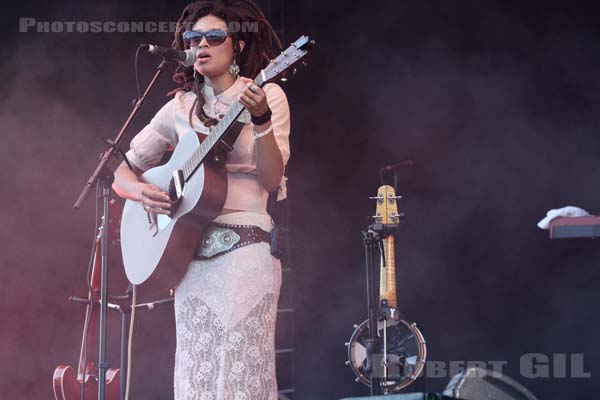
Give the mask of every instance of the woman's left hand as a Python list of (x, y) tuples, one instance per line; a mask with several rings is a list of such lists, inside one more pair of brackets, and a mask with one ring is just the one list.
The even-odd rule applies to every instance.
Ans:
[(239, 78), (247, 84), (239, 97), (241, 103), (250, 113), (252, 115), (256, 117), (260, 116), (267, 112), (268, 106), (265, 93), (252, 79), (244, 77)]

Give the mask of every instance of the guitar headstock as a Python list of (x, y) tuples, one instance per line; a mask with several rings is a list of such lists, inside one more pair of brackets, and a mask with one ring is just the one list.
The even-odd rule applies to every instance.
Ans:
[(377, 200), (375, 220), (376, 223), (380, 223), (386, 225), (395, 224), (399, 223), (399, 217), (397, 206), (397, 199), (400, 196), (396, 196), (394, 188), (388, 185), (380, 186), (376, 197), (372, 198)]
[(290, 45), (287, 49), (283, 51), (263, 69), (255, 80), (257, 84), (262, 85), (277, 78), (287, 70), (292, 67), (305, 57), (313, 47), (315, 44), (315, 40), (309, 40), (308, 36), (303, 35)]

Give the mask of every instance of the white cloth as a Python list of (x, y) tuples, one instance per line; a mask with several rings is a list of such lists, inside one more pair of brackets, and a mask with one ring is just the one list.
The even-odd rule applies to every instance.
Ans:
[(546, 217), (539, 221), (537, 225), (540, 229), (549, 229), (549, 225), (552, 220), (559, 217), (576, 217), (589, 216), (590, 214), (585, 210), (581, 208), (573, 206), (567, 206), (557, 209), (552, 209), (548, 211)]
[[(165, 151), (175, 148), (182, 136), (195, 131), (204, 134), (209, 134), (210, 130), (201, 123), (194, 110), (192, 118), (192, 126), (190, 126), (189, 113), (196, 97), (195, 93), (180, 91), (160, 109), (148, 125), (144, 128), (132, 139), (127, 156), (130, 162), (142, 171), (158, 165)], [(254, 144), (253, 125), (248, 122), (243, 128), (227, 159), (226, 167), (228, 182), (228, 192), (225, 202), (224, 209), (256, 212), (266, 214), (266, 208), (268, 193), (258, 180), (256, 168), (256, 153)], [(268, 83), (263, 88), (267, 97), (267, 102), (272, 112), (271, 120), (275, 139), (280, 150), (285, 168), (290, 156), (289, 136), (290, 132), (290, 113), (286, 95), (278, 84)], [(219, 95), (215, 95), (211, 87), (205, 85), (203, 89), (204, 110), (207, 115), (217, 119), (228, 112), (231, 105), (236, 101), (239, 94), (245, 87), (245, 83), (238, 77), (234, 84)], [(282, 200), (287, 196), (285, 175), (281, 180), (277, 200)]]
[[(175, 291), (175, 308), (177, 341), (174, 378), (175, 400), (277, 400), (274, 341), (277, 306), (281, 284), (281, 263), (270, 255), (270, 245), (264, 242), (248, 245), (211, 259), (192, 262), (185, 276)], [(215, 221), (230, 224), (256, 225), (267, 231), (273, 229), (269, 215), (246, 212), (221, 215)]]

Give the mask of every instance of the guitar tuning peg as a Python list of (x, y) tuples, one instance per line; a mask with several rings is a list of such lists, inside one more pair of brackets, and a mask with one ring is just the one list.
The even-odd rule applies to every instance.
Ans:
[(289, 80), (285, 77), (283, 77), (279, 80), (282, 82), (286, 82)]
[(401, 212), (399, 213), (392, 217), (399, 219), (404, 219), (406, 215), (404, 212)]
[(297, 71), (297, 68), (293, 68), (292, 73), (292, 75), (296, 75)]
[(381, 196), (370, 196), (369, 199), (374, 200), (380, 200), (384, 198)]
[(308, 63), (305, 61), (303, 61), (302, 64), (304, 67), (308, 67)]
[(347, 366), (351, 366), (349, 365), (351, 364), (349, 360), (347, 360), (346, 362), (345, 360), (345, 365)]

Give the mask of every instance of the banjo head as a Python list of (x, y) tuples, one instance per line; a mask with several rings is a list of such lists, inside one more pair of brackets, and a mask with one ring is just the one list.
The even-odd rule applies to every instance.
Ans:
[[(400, 320), (388, 320), (386, 329), (387, 343), (387, 378), (381, 383), (386, 393), (393, 393), (406, 387), (416, 380), (422, 372), (425, 365), (426, 355), (425, 339), (415, 324)], [(348, 364), (357, 377), (357, 381), (371, 387), (371, 373), (365, 372), (366, 361), (367, 357), (366, 350), (366, 344), (369, 337), (368, 320), (364, 320), (355, 330), (348, 343)], [(382, 340), (380, 346), (373, 356), (373, 372), (377, 378), (384, 378), (384, 350)], [(378, 337), (383, 338), (383, 321), (378, 321)]]

